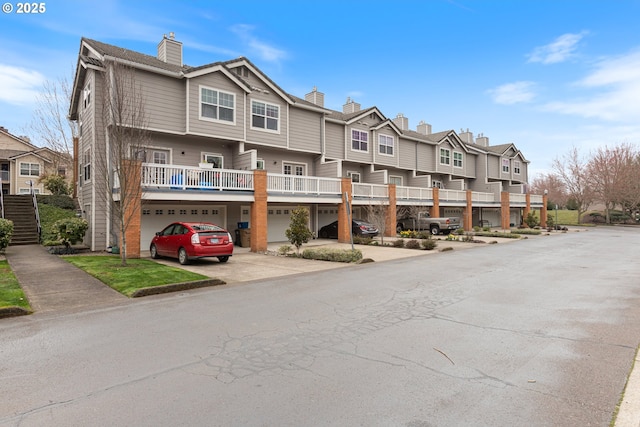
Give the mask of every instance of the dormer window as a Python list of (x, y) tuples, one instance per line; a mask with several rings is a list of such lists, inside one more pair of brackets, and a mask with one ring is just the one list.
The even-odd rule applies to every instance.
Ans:
[(279, 131), (279, 106), (271, 104), (256, 101), (252, 101), (252, 127), (277, 132)]
[(390, 136), (384, 135), (379, 135), (379, 153), (382, 154), (393, 156), (394, 152), (394, 138)]
[(441, 148), (440, 151), (440, 164), (446, 165), (450, 165), (451, 158), (451, 152), (449, 149)]
[(502, 172), (505, 173), (509, 173), (510, 167), (510, 163), (509, 159), (502, 159)]
[(363, 131), (356, 130), (352, 130), (352, 149), (359, 151), (368, 151), (368, 133)]

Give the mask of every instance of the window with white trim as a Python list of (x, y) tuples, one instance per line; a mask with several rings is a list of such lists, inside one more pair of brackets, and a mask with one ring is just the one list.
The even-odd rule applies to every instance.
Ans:
[(368, 133), (364, 131), (361, 131), (353, 129), (352, 132), (352, 149), (360, 151), (368, 151)]
[(40, 176), (40, 164), (36, 163), (21, 162), (20, 165), (20, 176)]
[(85, 87), (83, 91), (83, 106), (85, 109), (90, 105), (91, 101), (91, 84), (89, 81)]
[(521, 165), (520, 161), (514, 161), (513, 169), (514, 173), (519, 175), (521, 172)]
[[(31, 194), (31, 190), (29, 187), (25, 188), (26, 187), (23, 187), (19, 188), (19, 194)], [(34, 186), (33, 191), (36, 194), (40, 194), (40, 189), (35, 187)]]
[(213, 164), (213, 168), (223, 168), (223, 157), (221, 154), (217, 153), (202, 153), (202, 158), (201, 156), (202, 163), (204, 163)]
[(509, 173), (510, 162), (509, 159), (502, 159), (502, 172), (505, 173)]
[(139, 161), (144, 162), (148, 162), (156, 164), (168, 164), (170, 151), (166, 149), (159, 149), (147, 147), (132, 147), (132, 158)]
[(394, 138), (391, 136), (379, 134), (379, 153), (382, 154), (386, 155), (390, 155), (392, 156), (394, 152)]
[(453, 166), (455, 167), (462, 168), (463, 166), (463, 153), (454, 151), (453, 154)]
[(256, 169), (257, 168), (259, 170), (265, 170), (265, 163), (264, 159), (257, 159)]
[(403, 177), (401, 176), (397, 176), (389, 175), (388, 180), (389, 184), (393, 184), (400, 185), (400, 187), (403, 183)]
[(82, 173), (83, 179), (86, 183), (87, 182), (91, 180), (91, 148), (87, 148), (84, 152), (83, 155), (83, 159), (82, 166), (83, 170)]
[(450, 149), (440, 148), (440, 164), (449, 165), (450, 165), (450, 161), (451, 153)]
[(200, 89), (200, 119), (218, 121), (234, 123), (235, 103), (235, 95), (231, 93), (225, 92), (210, 88), (201, 86)]
[(305, 165), (301, 164), (291, 163), (283, 163), (283, 172), (285, 175), (289, 175), (304, 176), (305, 174)]
[(267, 130), (277, 132), (279, 131), (279, 106), (257, 101), (252, 101), (252, 128), (264, 129)]
[(436, 180), (432, 180), (432, 187), (434, 188), (438, 188), (440, 189), (444, 188), (442, 181)]
[(348, 170), (347, 175), (350, 179), (351, 177), (352, 182), (355, 183), (360, 183), (361, 181), (361, 175), (359, 172), (349, 171)]

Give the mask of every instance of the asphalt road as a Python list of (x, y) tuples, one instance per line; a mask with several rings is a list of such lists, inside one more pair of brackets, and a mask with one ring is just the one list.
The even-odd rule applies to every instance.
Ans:
[(638, 260), (640, 229), (599, 229), (461, 251), (355, 266), (276, 279), (145, 298), (136, 303), (72, 314), (26, 316), (0, 321), (0, 425), (41, 426), (178, 426), (486, 426), (607, 426), (623, 389), (640, 339), (640, 264)]

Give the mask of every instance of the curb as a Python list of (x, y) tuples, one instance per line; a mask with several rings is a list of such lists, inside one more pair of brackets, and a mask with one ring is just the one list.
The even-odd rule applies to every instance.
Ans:
[(20, 307), (14, 306), (10, 306), (12, 307), (8, 307), (0, 308), (0, 319), (3, 318), (15, 317), (24, 315), (28, 315), (33, 313), (34, 312)]
[(225, 285), (225, 281), (218, 279), (206, 279), (204, 280), (180, 283), (144, 288), (140, 289), (131, 294), (130, 298), (135, 298), (147, 296), (180, 291), (214, 286)]

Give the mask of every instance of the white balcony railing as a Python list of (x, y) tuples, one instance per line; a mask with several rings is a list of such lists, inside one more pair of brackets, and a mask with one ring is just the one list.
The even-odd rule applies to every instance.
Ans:
[(531, 194), (530, 199), (531, 204), (537, 204), (542, 205), (543, 203), (543, 196), (539, 195), (532, 195)]
[(482, 203), (495, 202), (500, 200), (496, 200), (496, 196), (494, 193), (482, 192), (472, 192), (472, 202)]
[(460, 202), (466, 202), (466, 191), (462, 190), (439, 189), (439, 198), (441, 201)]
[(357, 183), (352, 183), (352, 193), (353, 197), (378, 198), (388, 198), (388, 185), (373, 184)]
[(526, 194), (510, 193), (509, 194), (509, 202), (512, 203), (519, 203), (526, 204)]
[(432, 188), (409, 187), (403, 186), (396, 186), (396, 198), (399, 200), (433, 200), (433, 192)]
[(267, 173), (267, 192), (273, 192), (299, 194), (326, 195), (337, 195), (341, 194), (341, 180), (336, 178), (328, 178), (308, 176), (289, 175), (281, 174), (275, 174)]
[(170, 165), (152, 164), (142, 164), (142, 186), (147, 188), (152, 187), (171, 189), (220, 190), (238, 190), (253, 191), (253, 172), (249, 171), (220, 169), (211, 169)]

